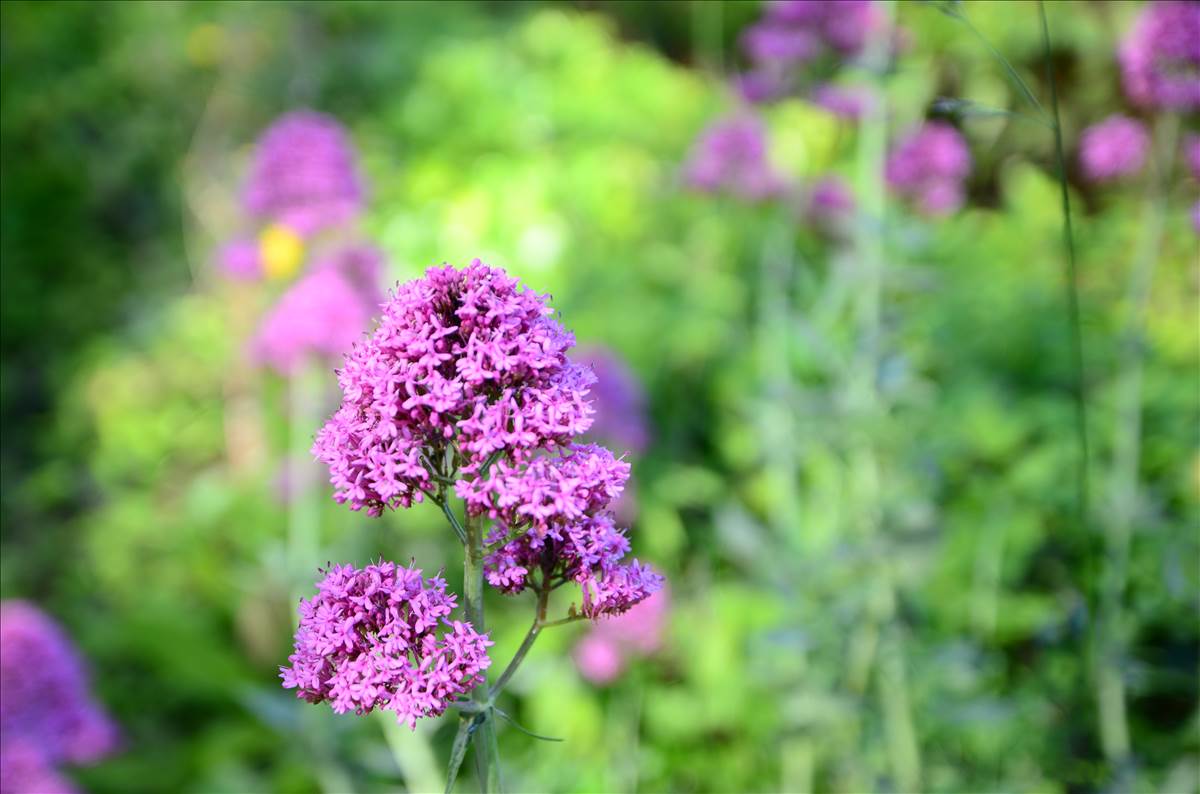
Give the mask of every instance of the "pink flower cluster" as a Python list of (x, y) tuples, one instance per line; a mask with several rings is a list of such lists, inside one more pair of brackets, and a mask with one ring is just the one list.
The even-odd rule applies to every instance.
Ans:
[(670, 607), (669, 590), (665, 587), (622, 615), (599, 620), (575, 648), (573, 655), (577, 666), (584, 677), (596, 684), (606, 684), (615, 679), (624, 669), (630, 657), (650, 656), (662, 646), (662, 634)]
[(522, 592), (531, 582), (532, 575), (539, 573), (541, 586), (574, 580), (581, 585), (584, 615), (619, 614), (660, 588), (663, 579), (637, 561), (622, 563), (631, 546), (623, 530), (617, 528), (609, 507), (619, 497), (630, 472), (628, 465), (597, 445), (571, 445), (555, 457), (541, 457), (520, 468), (498, 465), (495, 473), (485, 481), (472, 484), (459, 482), (459, 494), (465, 498), (471, 513), (488, 515), (497, 522), (486, 543), (500, 547), (484, 559), (488, 583), (508, 593)]
[(1110, 181), (1139, 172), (1145, 163), (1149, 142), (1149, 136), (1144, 126), (1137, 120), (1122, 115), (1113, 115), (1103, 121), (1089, 127), (1081, 134), (1080, 161), (1084, 173), (1088, 180), (1097, 183)]
[(1131, 32), (1122, 43), (1118, 54), (1125, 92), (1133, 102), (1143, 107), (1167, 110), (1190, 111), (1200, 110), (1200, 4), (1192, 0), (1167, 0), (1147, 4), (1140, 14)]
[[(336, 500), (374, 515), (418, 502), (450, 482), (473, 516), (489, 516), (499, 524), (490, 541), (503, 546), (488, 559), (488, 581), (511, 593), (524, 589), (533, 570), (576, 580), (584, 586), (584, 605), (589, 614), (622, 610), (657, 588), (658, 577), (637, 563), (621, 564), (629, 544), (605, 511), (621, 491), (630, 468), (602, 447), (572, 444), (592, 423), (592, 410), (586, 395), (594, 379), (589, 370), (566, 360), (575, 339), (553, 319), (546, 298), (521, 287), (517, 280), (476, 260), (462, 270), (448, 266), (428, 269), (425, 278), (400, 285), (385, 306), (382, 320), (373, 335), (355, 346), (339, 374), (344, 403), (318, 433), (312, 453), (329, 467)], [(529, 565), (534, 548), (540, 565)]]
[(724, 191), (743, 199), (754, 201), (772, 199), (786, 190), (786, 180), (776, 173), (768, 162), (766, 132), (763, 123), (755, 116), (743, 115), (720, 120), (704, 131), (694, 147), (685, 169), (685, 180), (692, 188), (704, 192)]
[(964, 182), (971, 169), (971, 154), (964, 139), (957, 129), (943, 122), (927, 122), (921, 127), (900, 140), (889, 154), (885, 168), (886, 181), (893, 191), (900, 195), (914, 200), (921, 211), (932, 216), (946, 215), (955, 211), (963, 204), (965, 197)]
[(313, 111), (301, 110), (284, 115), (267, 129), (257, 145), (251, 170), (242, 198), (247, 211), (264, 222), (282, 223), (303, 236), (353, 220), (363, 209), (364, 191), (356, 166), (354, 150), (344, 129), (334, 118)]
[(284, 375), (294, 375), (310, 357), (334, 358), (347, 352), (365, 332), (381, 298), (377, 284), (382, 266), (382, 258), (375, 250), (367, 247), (348, 247), (339, 250), (315, 263), (310, 271), (289, 287), (262, 320), (252, 345), (253, 357)]
[(294, 653), (289, 657), (290, 667), (280, 668), (284, 687), (297, 689), (297, 696), (312, 703), (329, 702), (334, 712), (365, 714), (377, 708), (394, 712), (400, 721), (414, 728), (416, 718), (439, 715), (482, 680), (490, 662), (486, 649), (493, 643), (464, 622), (448, 620), (456, 604), (455, 596), (446, 592), (444, 579), (436, 576), (425, 580), (420, 569), (382, 562), (360, 569), (347, 565), (334, 565), (318, 585), (318, 595), (300, 604), (300, 625), (296, 633)]
[(4, 791), (71, 791), (71, 785), (57, 773), (58, 765), (92, 763), (109, 754), (117, 747), (118, 731), (104, 709), (90, 696), (84, 664), (64, 632), (52, 619), (32, 605), (21, 601), (0, 602), (0, 788)]
[(515, 461), (527, 459), (533, 451), (567, 443), (591, 424), (591, 410), (585, 398), (590, 373), (567, 364), (565, 353), (575, 340), (552, 319), (544, 297), (518, 287), (518, 281), (477, 261), (461, 271), (449, 266), (429, 269), (425, 278), (400, 285), (384, 307), (383, 317), (373, 336), (354, 346), (339, 373), (344, 403), (318, 434), (312, 452), (329, 466), (336, 499), (373, 515), (420, 501), (451, 446), (464, 474), (473, 475), (496, 453)]

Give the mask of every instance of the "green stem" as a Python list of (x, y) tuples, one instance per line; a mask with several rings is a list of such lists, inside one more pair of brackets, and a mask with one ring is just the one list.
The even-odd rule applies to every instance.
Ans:
[(543, 580), (542, 586), (538, 590), (537, 611), (533, 622), (522, 643), (505, 669), (490, 690), (490, 695), (493, 700), (503, 689), (511, 679), (536, 640), (545, 624), (545, 619), (550, 589)]
[(1142, 340), (1150, 290), (1161, 247), (1167, 206), (1164, 184), (1171, 170), (1178, 128), (1178, 117), (1168, 115), (1155, 126), (1153, 154), (1143, 219), (1129, 277), (1128, 310), (1118, 368), (1112, 464), (1108, 492), (1110, 503), (1104, 517), (1106, 544), (1095, 655), (1097, 698), (1101, 745), (1110, 763), (1124, 765), (1131, 753), (1122, 659), (1124, 647), (1121, 624), (1134, 516), (1137, 508), (1141, 441), (1142, 382), (1145, 356)]
[(1089, 514), (1089, 490), (1088, 475), (1090, 455), (1087, 424), (1082, 327), (1077, 268), (1069, 190), (1066, 175), (1066, 164), (1056, 83), (1051, 62), (1050, 37), (1044, 3), (1040, 0), (1038, 6), (1042, 33), (1046, 78), (1050, 90), (1057, 173), (1060, 186), (1066, 266), (1065, 276), (1074, 384), (1075, 418), (1078, 453), (1076, 472), (1076, 520), (1080, 532), (1086, 531)]
[[(486, 628), (483, 597), (484, 578), (483, 561), (482, 527), (479, 518), (467, 515), (465, 530), (466, 544), (464, 564), (464, 596), (466, 616), (477, 632), (483, 633)], [(494, 737), (494, 721), (488, 716), (477, 728), (474, 735), (474, 755), (477, 774), (482, 791), (499, 791), (499, 767), (498, 750)], [(472, 700), (481, 708), (485, 708), (489, 698), (487, 681), (483, 680), (472, 691)], [(446, 512), (449, 517), (453, 512), (446, 508)]]

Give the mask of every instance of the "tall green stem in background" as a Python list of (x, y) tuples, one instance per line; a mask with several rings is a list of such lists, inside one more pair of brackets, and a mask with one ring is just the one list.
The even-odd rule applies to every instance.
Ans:
[(1141, 455), (1141, 414), (1145, 319), (1152, 281), (1161, 249), (1167, 208), (1166, 188), (1177, 142), (1178, 118), (1169, 114), (1156, 123), (1146, 199), (1130, 270), (1122, 341), (1118, 363), (1114, 411), (1113, 457), (1106, 493), (1109, 505), (1104, 515), (1106, 550), (1101, 580), (1100, 604), (1093, 656), (1101, 744), (1108, 761), (1120, 767), (1127, 766), (1131, 753), (1122, 660), (1126, 641), (1122, 615), (1131, 540), (1138, 503), (1139, 467)]
[(882, 81), (889, 55), (893, 3), (883, 3), (888, 19), (872, 42), (864, 64), (875, 85), (877, 100), (859, 127), (856, 180), (858, 211), (855, 230), (855, 248), (860, 276), (856, 294), (857, 348), (847, 377), (846, 390), (852, 425), (851, 473), (862, 541), (870, 549), (872, 590), (863, 619), (850, 641), (846, 686), (853, 692), (864, 693), (873, 667), (891, 768), (898, 790), (913, 791), (920, 789), (921, 764), (905, 671), (903, 629), (894, 621), (896, 594), (894, 576), (886, 546), (881, 464), (874, 436), (883, 425), (887, 412), (877, 388), (881, 353), (881, 315), (884, 278), (885, 188), (883, 182), (887, 135), (887, 110)]
[(1086, 386), (1078, 276), (1069, 190), (1066, 175), (1066, 164), (1056, 82), (1054, 77), (1051, 59), (1050, 37), (1044, 4), (1039, 0), (1038, 6), (1042, 32), (1045, 73), (1051, 96), (1051, 114), (1058, 181), (1060, 185), (1066, 272), (1065, 277), (1072, 364), (1074, 372), (1075, 422), (1079, 450), (1076, 471), (1076, 518), (1079, 529), (1085, 532), (1089, 521), (1089, 463), (1090, 457), (1086, 405)]

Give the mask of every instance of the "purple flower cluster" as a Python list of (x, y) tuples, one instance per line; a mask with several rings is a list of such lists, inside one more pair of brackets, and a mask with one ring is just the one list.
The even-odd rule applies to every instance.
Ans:
[(762, 122), (754, 116), (742, 115), (720, 120), (708, 128), (698, 140), (685, 167), (685, 179), (690, 186), (702, 192), (727, 192), (741, 198), (753, 201), (771, 199), (781, 194), (786, 189), (786, 181), (774, 171), (768, 161), (766, 134)]
[(524, 461), (533, 451), (567, 443), (590, 425), (592, 412), (585, 398), (591, 374), (568, 364), (565, 353), (575, 340), (552, 319), (544, 297), (518, 287), (518, 281), (477, 261), (461, 271), (452, 267), (430, 268), (425, 278), (400, 285), (385, 306), (382, 319), (373, 336), (353, 348), (339, 374), (344, 403), (318, 435), (312, 452), (329, 466), (336, 499), (374, 515), (419, 501), (437, 472), (432, 466), (455, 439), (464, 474), (474, 474), (496, 452)]
[(319, 432), (312, 452), (329, 467), (336, 500), (375, 515), (420, 501), (449, 479), (473, 516), (487, 515), (500, 523), (493, 544), (514, 532), (527, 532), (496, 553), (513, 557), (511, 566), (494, 556), (489, 566), (489, 581), (511, 592), (524, 588), (529, 570), (515, 572), (527, 558), (525, 544), (540, 543), (539, 550), (562, 554), (549, 568), (585, 584), (585, 607), (593, 612), (621, 609), (650, 592), (658, 578), (637, 564), (619, 564), (629, 545), (604, 511), (621, 492), (629, 466), (599, 447), (573, 445), (573, 439), (589, 429), (593, 412), (586, 395), (594, 379), (589, 370), (566, 360), (575, 339), (553, 319), (546, 298), (521, 287), (517, 280), (476, 260), (462, 270), (448, 266), (428, 269), (425, 278), (400, 285), (385, 306), (383, 318), (373, 335), (354, 347), (338, 377), (344, 396), (343, 405)]
[(91, 698), (84, 664), (64, 632), (51, 618), (32, 605), (21, 601), (0, 602), (0, 788), (4, 791), (39, 791), (70, 790), (69, 784), (57, 775), (56, 768), (62, 763), (91, 763), (111, 753), (117, 747), (118, 731), (102, 707)]
[(832, 234), (840, 234), (845, 232), (852, 221), (852, 216), (856, 206), (854, 195), (849, 185), (840, 176), (829, 176), (819, 180), (813, 184), (809, 192), (807, 214), (810, 221), (820, 229)]
[(663, 630), (670, 607), (669, 590), (665, 587), (622, 615), (599, 620), (575, 648), (573, 655), (577, 666), (584, 677), (596, 684), (606, 684), (615, 679), (623, 670), (631, 657), (652, 655), (661, 647)]
[(334, 712), (364, 714), (376, 709), (393, 711), (401, 722), (415, 728), (416, 718), (439, 715), (482, 680), (490, 662), (486, 649), (493, 643), (464, 622), (448, 620), (456, 604), (455, 596), (446, 592), (444, 579), (435, 576), (425, 580), (420, 569), (383, 562), (360, 569), (347, 565), (333, 565), (318, 586), (318, 595), (300, 604), (300, 625), (296, 633), (294, 653), (289, 657), (290, 667), (280, 668), (284, 687), (297, 689), (297, 696), (312, 703), (329, 702)]
[(1125, 91), (1131, 100), (1143, 107), (1166, 110), (1193, 111), (1200, 109), (1200, 4), (1192, 0), (1166, 0), (1148, 4), (1141, 12), (1131, 32), (1123, 42), (1118, 53)]
[(752, 64), (752, 70), (742, 77), (740, 84), (744, 98), (753, 102), (770, 101), (790, 92), (795, 86), (795, 68), (828, 58), (842, 59), (856, 57), (864, 48), (870, 34), (879, 24), (880, 16), (873, 0), (777, 0), (767, 6), (763, 18), (746, 30), (741, 37), (741, 47)]
[(263, 271), (259, 248), (259, 244), (254, 239), (237, 238), (222, 246), (217, 255), (217, 263), (224, 274), (230, 278), (239, 281), (256, 281), (263, 277)]
[[(1193, 179), (1200, 184), (1200, 135), (1187, 135), (1183, 144), (1185, 162)], [(1193, 226), (1197, 232), (1200, 232), (1200, 200), (1192, 207), (1192, 218)]]
[(508, 593), (520, 592), (530, 585), (533, 574), (540, 573), (540, 584), (574, 581), (582, 586), (584, 614), (590, 617), (623, 612), (661, 587), (662, 577), (637, 562), (622, 563), (630, 547), (624, 531), (616, 527), (613, 515), (607, 508), (621, 495), (630, 467), (602, 447), (594, 445), (571, 445), (555, 457), (538, 457), (522, 467), (510, 467), (501, 462), (489, 478), (470, 484), (460, 480), (458, 490), (473, 514), (486, 514), (497, 522), (486, 543), (500, 547), (484, 559), (488, 583)]
[(294, 374), (311, 357), (333, 358), (347, 352), (367, 329), (371, 316), (380, 302), (378, 282), (382, 258), (371, 248), (352, 247), (339, 250), (315, 264), (309, 273), (290, 286), (264, 318), (252, 345), (252, 352), (257, 359), (284, 375)]
[(888, 184), (897, 194), (914, 200), (921, 211), (932, 216), (946, 215), (955, 211), (962, 205), (965, 197), (964, 182), (971, 170), (971, 156), (964, 138), (954, 127), (942, 122), (927, 122), (920, 128), (900, 140), (889, 154), (885, 168), (885, 176)]
[(344, 129), (334, 118), (312, 111), (302, 110), (286, 114), (268, 128), (257, 145), (250, 175), (243, 192), (243, 204), (249, 213), (264, 222), (281, 223), (303, 236), (350, 221), (362, 211), (364, 200), (364, 190), (356, 167), (354, 150)]
[(1110, 181), (1134, 174), (1140, 171), (1144, 165), (1149, 145), (1149, 136), (1143, 124), (1136, 120), (1122, 115), (1113, 115), (1103, 121), (1089, 127), (1081, 135), (1080, 162), (1085, 175), (1089, 181), (1098, 183)]

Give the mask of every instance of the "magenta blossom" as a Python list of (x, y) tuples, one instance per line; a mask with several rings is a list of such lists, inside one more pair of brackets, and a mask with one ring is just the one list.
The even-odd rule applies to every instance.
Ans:
[(840, 176), (832, 175), (823, 178), (814, 183), (808, 193), (807, 217), (819, 229), (832, 233), (843, 233), (851, 222), (856, 205), (853, 192), (848, 184)]
[(1144, 126), (1136, 120), (1120, 115), (1114, 115), (1088, 128), (1081, 135), (1080, 162), (1087, 180), (1099, 183), (1111, 181), (1138, 173), (1144, 165), (1149, 145), (1149, 136)]
[(1143, 107), (1166, 110), (1193, 111), (1200, 109), (1200, 4), (1191, 0), (1166, 0), (1147, 4), (1140, 13), (1133, 28), (1121, 45), (1118, 53), (1125, 92), (1133, 102)]
[(367, 331), (373, 307), (342, 271), (335, 267), (318, 267), (291, 286), (264, 318), (252, 345), (254, 357), (284, 375), (293, 375), (311, 358), (333, 358), (347, 351)]
[(765, 128), (757, 118), (748, 115), (729, 118), (717, 122), (703, 132), (694, 147), (685, 169), (685, 178), (690, 187), (703, 192), (728, 192), (740, 198), (753, 201), (771, 199), (783, 193), (786, 187), (786, 181), (774, 171), (768, 162), (766, 134)]
[(84, 662), (58, 624), (33, 605), (22, 601), (0, 601), (0, 777), (4, 781), (0, 789), (13, 791), (70, 790), (69, 784), (54, 771), (61, 764), (85, 764), (97, 761), (117, 749), (118, 731), (106, 712), (90, 695)]
[(243, 192), (243, 202), (246, 210), (262, 222), (283, 224), (302, 236), (307, 236), (329, 227), (346, 223), (361, 214), (364, 201), (364, 189), (357, 171), (355, 152), (347, 134), (340, 124), (330, 116), (306, 110), (285, 114), (267, 129), (257, 145), (251, 171)]
[(420, 569), (383, 561), (360, 570), (348, 565), (334, 565), (318, 585), (318, 595), (300, 603), (300, 622), (289, 667), (280, 668), (284, 687), (297, 689), (297, 696), (312, 703), (329, 702), (334, 712), (364, 714), (376, 709), (393, 711), (401, 722), (415, 728), (417, 718), (442, 714), (454, 701), (484, 679), (484, 672), (491, 663), (486, 650), (493, 643), (469, 624), (448, 619), (457, 602), (455, 596), (445, 592), (445, 580), (437, 576), (424, 579)]
[(238, 238), (228, 243), (219, 250), (217, 260), (219, 266), (223, 273), (234, 280), (243, 281), (254, 281), (262, 278), (263, 270), (258, 241), (250, 239)]
[[(488, 582), (511, 593), (526, 587), (528, 574), (541, 572), (540, 586), (549, 586), (548, 576), (575, 580), (583, 586), (583, 611), (590, 616), (625, 609), (657, 588), (658, 577), (636, 562), (621, 562), (629, 543), (605, 512), (623, 488), (630, 467), (603, 448), (572, 443), (591, 426), (593, 412), (586, 396), (595, 379), (589, 370), (566, 360), (575, 339), (553, 319), (545, 297), (522, 288), (515, 279), (476, 260), (462, 271), (449, 266), (428, 269), (425, 278), (400, 285), (385, 305), (378, 329), (349, 353), (338, 378), (345, 398), (341, 407), (319, 432), (312, 452), (329, 467), (336, 500), (375, 515), (435, 496), (444, 500), (447, 486), (465, 502), (471, 517), (486, 516), (499, 524), (487, 542), (500, 557), (489, 557)], [(528, 557), (533, 545), (540, 551), (536, 566)]]
[(961, 207), (965, 198), (964, 182), (971, 170), (971, 156), (965, 140), (955, 128), (943, 122), (928, 122), (920, 128), (901, 139), (890, 152), (885, 167), (885, 174), (888, 185), (899, 195), (914, 200), (921, 211), (928, 215), (937, 216), (949, 214)]

